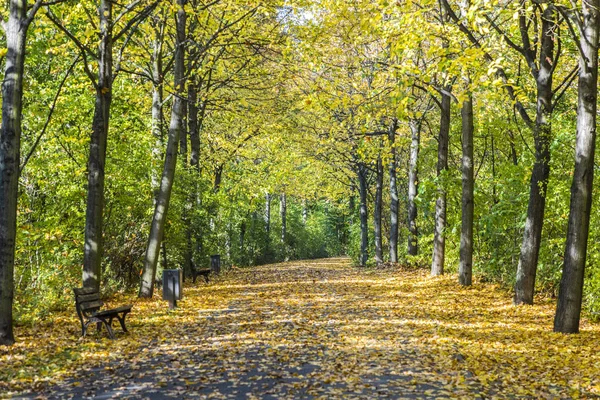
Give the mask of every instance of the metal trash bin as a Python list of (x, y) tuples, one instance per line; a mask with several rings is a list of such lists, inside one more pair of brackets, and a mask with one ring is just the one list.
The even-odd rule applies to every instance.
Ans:
[(168, 269), (163, 271), (163, 300), (169, 300), (169, 308), (172, 309), (176, 307), (176, 301), (182, 299), (183, 292), (182, 288), (183, 276), (183, 271), (180, 269)]
[(210, 256), (211, 262), (211, 271), (216, 274), (219, 274), (220, 272), (221, 265), (220, 262), (220, 255), (212, 255)]

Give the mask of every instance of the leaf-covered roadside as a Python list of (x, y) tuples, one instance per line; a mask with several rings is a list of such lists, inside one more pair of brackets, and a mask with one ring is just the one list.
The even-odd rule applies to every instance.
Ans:
[[(156, 297), (150, 301), (136, 301), (129, 325), (131, 333), (111, 341), (93, 336), (77, 340), (78, 324), (74, 312), (61, 315), (42, 327), (20, 327), (21, 339), (13, 348), (0, 348), (0, 392), (9, 394), (24, 390), (56, 396), (106, 394), (147, 396), (153, 393), (167, 396), (234, 397), (249, 393), (292, 398), (300, 396), (355, 397), (389, 396), (398, 397), (502, 397), (571, 398), (600, 396), (600, 327), (584, 321), (581, 335), (564, 335), (551, 332), (554, 301), (539, 299), (534, 307), (513, 307), (507, 293), (492, 285), (477, 283), (471, 288), (461, 288), (452, 277), (429, 278), (426, 271), (401, 269), (353, 270), (343, 258), (271, 265), (232, 271), (208, 285), (201, 283), (188, 288), (177, 312), (167, 313), (165, 303)], [(113, 305), (133, 299), (117, 298)]]

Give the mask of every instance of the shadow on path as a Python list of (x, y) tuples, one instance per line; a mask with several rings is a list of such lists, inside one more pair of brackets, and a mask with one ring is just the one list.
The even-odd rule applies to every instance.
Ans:
[[(189, 290), (180, 310), (174, 312), (192, 315), (185, 323), (168, 327), (164, 334), (158, 333), (130, 357), (105, 362), (99, 366), (88, 369), (43, 392), (25, 394), (18, 398), (90, 398), (101, 399), (226, 398), (230, 399), (395, 398), (527, 398), (536, 393), (541, 397), (567, 397), (568, 388), (560, 386), (532, 387), (529, 393), (510, 378), (482, 378), (474, 367), (477, 361), (464, 353), (465, 327), (478, 323), (477, 308), (458, 313), (447, 307), (448, 301), (460, 301), (441, 297), (445, 303), (437, 304), (433, 295), (430, 310), (414, 299), (423, 297), (425, 289), (439, 295), (440, 285), (414, 273), (406, 280), (398, 270), (363, 271), (349, 267), (347, 258), (287, 263), (237, 270), (208, 285)], [(196, 308), (199, 299), (207, 295), (221, 296), (226, 306), (219, 309)], [(505, 350), (503, 357), (513, 354)]]

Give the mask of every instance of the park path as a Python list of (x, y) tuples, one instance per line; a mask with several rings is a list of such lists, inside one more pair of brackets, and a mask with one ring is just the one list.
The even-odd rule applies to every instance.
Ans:
[[(150, 323), (147, 315), (133, 320), (131, 330), (136, 342), (122, 334), (115, 342), (117, 355), (65, 377), (62, 382), (41, 391), (26, 393), (16, 398), (164, 399), (169, 398), (249, 399), (376, 398), (568, 398), (574, 394), (571, 382), (548, 382), (552, 377), (541, 375), (538, 366), (523, 370), (514, 367), (525, 354), (519, 352), (523, 342), (507, 349), (497, 343), (515, 340), (511, 333), (520, 326), (529, 315), (512, 306), (512, 322), (501, 316), (510, 301), (500, 300), (506, 293), (484, 285), (467, 290), (460, 288), (451, 278), (428, 278), (424, 272), (395, 269), (358, 269), (350, 267), (348, 259), (336, 259), (291, 262), (230, 271), (210, 284), (199, 283), (186, 289), (185, 298), (176, 312), (159, 314), (151, 330), (141, 325)], [(579, 372), (578, 394), (586, 397), (594, 395), (594, 378), (585, 378)], [(499, 320), (484, 325), (491, 316)]]

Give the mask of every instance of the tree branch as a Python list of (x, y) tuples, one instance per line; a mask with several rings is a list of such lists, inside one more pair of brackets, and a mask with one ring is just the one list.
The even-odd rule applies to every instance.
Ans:
[(19, 175), (21, 175), (30, 158), (31, 158), (41, 140), (45, 133), (48, 127), (52, 117), (59, 97), (61, 93), (63, 87), (67, 79), (71, 73), (74, 67), (80, 59), (81, 55), (78, 55), (70, 66), (65, 75), (60, 83), (44, 125), (41, 132), (36, 139), (32, 147), (25, 158), (22, 165), (19, 169)]

